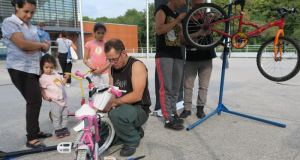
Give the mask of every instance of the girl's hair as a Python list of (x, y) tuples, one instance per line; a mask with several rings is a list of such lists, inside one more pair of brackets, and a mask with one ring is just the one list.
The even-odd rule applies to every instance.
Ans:
[(36, 6), (36, 0), (11, 0), (11, 3), (14, 8), (16, 4), (17, 4), (19, 8), (23, 8), (23, 6), (27, 3), (31, 4), (35, 6)]
[(66, 30), (62, 30), (62, 34), (61, 32), (63, 38), (64, 36), (66, 38), (68, 34)]
[(104, 29), (105, 33), (106, 32), (106, 28), (104, 24), (105, 23), (97, 22), (94, 26), (94, 33), (99, 29)]
[(43, 67), (46, 62), (51, 63), (55, 64), (54, 65), (54, 69), (57, 70), (58, 70), (58, 65), (56, 59), (54, 58), (55, 57), (49, 54), (45, 54), (41, 59), (40, 64), (40, 68), (42, 71), (43, 74)]

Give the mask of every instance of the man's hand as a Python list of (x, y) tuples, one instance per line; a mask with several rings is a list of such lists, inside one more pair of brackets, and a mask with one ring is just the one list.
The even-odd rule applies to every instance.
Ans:
[(107, 104), (105, 108), (101, 111), (99, 112), (105, 113), (109, 112), (114, 106), (113, 107), (114, 102), (113, 101), (115, 100), (110, 100)]

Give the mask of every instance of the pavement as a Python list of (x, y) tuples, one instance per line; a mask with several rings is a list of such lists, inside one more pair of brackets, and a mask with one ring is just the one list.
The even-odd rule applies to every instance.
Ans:
[[(256, 67), (256, 58), (229, 58), (230, 66), (226, 71), (223, 99), (223, 104), (230, 110), (265, 119), (281, 123), (286, 124), (286, 129), (276, 126), (222, 112), (222, 115), (215, 115), (211, 117), (191, 130), (174, 131), (163, 128), (164, 120), (162, 117), (151, 116), (143, 127), (145, 131), (145, 136), (142, 140), (135, 154), (130, 157), (119, 157), (119, 151), (111, 154), (122, 146), (113, 146), (101, 155), (102, 158), (109, 155), (116, 157), (119, 160), (124, 160), (128, 158), (133, 158), (146, 155), (145, 160), (186, 159), (209, 160), (253, 160), (300, 160), (300, 119), (299, 115), (300, 111), (300, 74), (296, 75), (293, 79), (282, 83), (277, 83), (270, 81), (262, 76)], [(0, 151), (9, 152), (28, 149), (25, 145), (26, 141), (25, 118), (25, 101), (18, 90), (13, 85), (5, 68), (6, 62), (2, 61), (0, 64), (0, 129)], [(207, 104), (204, 109), (207, 115), (218, 107), (222, 61), (218, 58), (213, 59), (213, 70), (208, 93)], [(69, 154), (61, 154), (55, 151), (24, 156), (18, 158), (18, 160), (41, 160), (39, 159), (59, 160), (74, 159), (75, 155), (74, 151)], [(71, 87), (66, 89), (69, 100), (69, 108), (70, 112), (74, 112), (80, 107), (81, 95), (78, 81), (73, 80)], [(53, 132), (53, 128), (52, 123), (48, 116), (49, 110), (49, 103), (44, 100), (40, 115), (39, 121), (41, 130), (47, 132)], [(149, 71), (149, 87), (152, 103), (155, 104), (155, 84), (154, 79), (155, 65), (155, 58), (148, 59), (140, 58), (146, 65)], [(196, 111), (195, 104), (196, 104), (198, 83), (196, 78), (193, 97), (193, 104), (192, 115), (185, 119), (184, 127), (187, 127), (199, 120), (195, 115)], [(60, 139), (52, 137), (41, 141), (48, 146), (56, 145), (61, 142), (71, 142), (75, 139), (76, 133), (71, 129), (71, 136)], [(73, 64), (72, 73), (78, 70), (83, 72), (88, 69), (80, 60)], [(79, 122), (73, 117), (69, 117), (69, 128), (73, 127)], [(85, 93), (87, 98), (87, 82), (83, 81)], [(154, 107), (152, 104), (151, 108), (153, 112)], [(182, 110), (177, 111), (180, 114)]]

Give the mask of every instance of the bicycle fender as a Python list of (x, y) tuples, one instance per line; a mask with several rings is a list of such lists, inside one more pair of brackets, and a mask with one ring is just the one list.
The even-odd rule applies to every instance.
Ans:
[(84, 121), (83, 121), (75, 127), (72, 129), (77, 132), (78, 132), (84, 129)]

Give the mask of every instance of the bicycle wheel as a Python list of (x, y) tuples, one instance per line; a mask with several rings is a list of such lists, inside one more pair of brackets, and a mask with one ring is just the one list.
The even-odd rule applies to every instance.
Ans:
[(78, 150), (78, 153), (76, 157), (76, 160), (90, 160), (91, 159), (86, 150)]
[[(185, 38), (189, 45), (198, 49), (210, 49), (215, 47), (219, 45), (224, 40), (225, 36), (222, 34), (212, 30), (213, 29), (226, 33), (228, 33), (229, 24), (227, 20), (227, 22), (222, 22), (212, 25), (211, 24), (221, 20), (223, 20), (227, 17), (225, 12), (222, 8), (217, 5), (210, 3), (202, 3), (197, 6), (188, 12), (183, 22), (183, 33)], [(195, 33), (199, 32), (207, 34), (204, 36), (199, 36), (195, 35)]]
[(109, 147), (113, 140), (115, 135), (115, 131), (111, 122), (108, 117), (104, 117), (102, 118), (101, 119), (101, 124), (99, 126), (99, 132), (100, 140), (98, 144), (99, 144), (99, 153), (97, 154), (101, 154)]
[(94, 157), (94, 160), (100, 160), (101, 158), (100, 159), (99, 148), (98, 144), (97, 142), (96, 144), (94, 140), (94, 154), (96, 157)]
[(74, 144), (73, 147), (76, 148), (78, 143), (80, 142), (84, 134), (84, 131), (82, 130), (78, 132), (76, 137), (73, 143)]
[[(300, 67), (300, 63), (299, 59), (300, 55), (300, 48), (298, 43), (292, 39), (288, 37), (282, 36), (280, 36), (278, 40), (278, 44), (276, 47), (277, 60), (275, 60), (274, 53), (274, 45), (275, 37), (272, 38), (263, 43), (263, 44), (260, 48), (257, 55), (257, 65), (259, 70), (264, 77), (272, 81), (280, 82), (289, 80), (290, 79), (294, 77), (299, 71)], [(280, 55), (280, 47), (282, 50), (282, 55)]]

